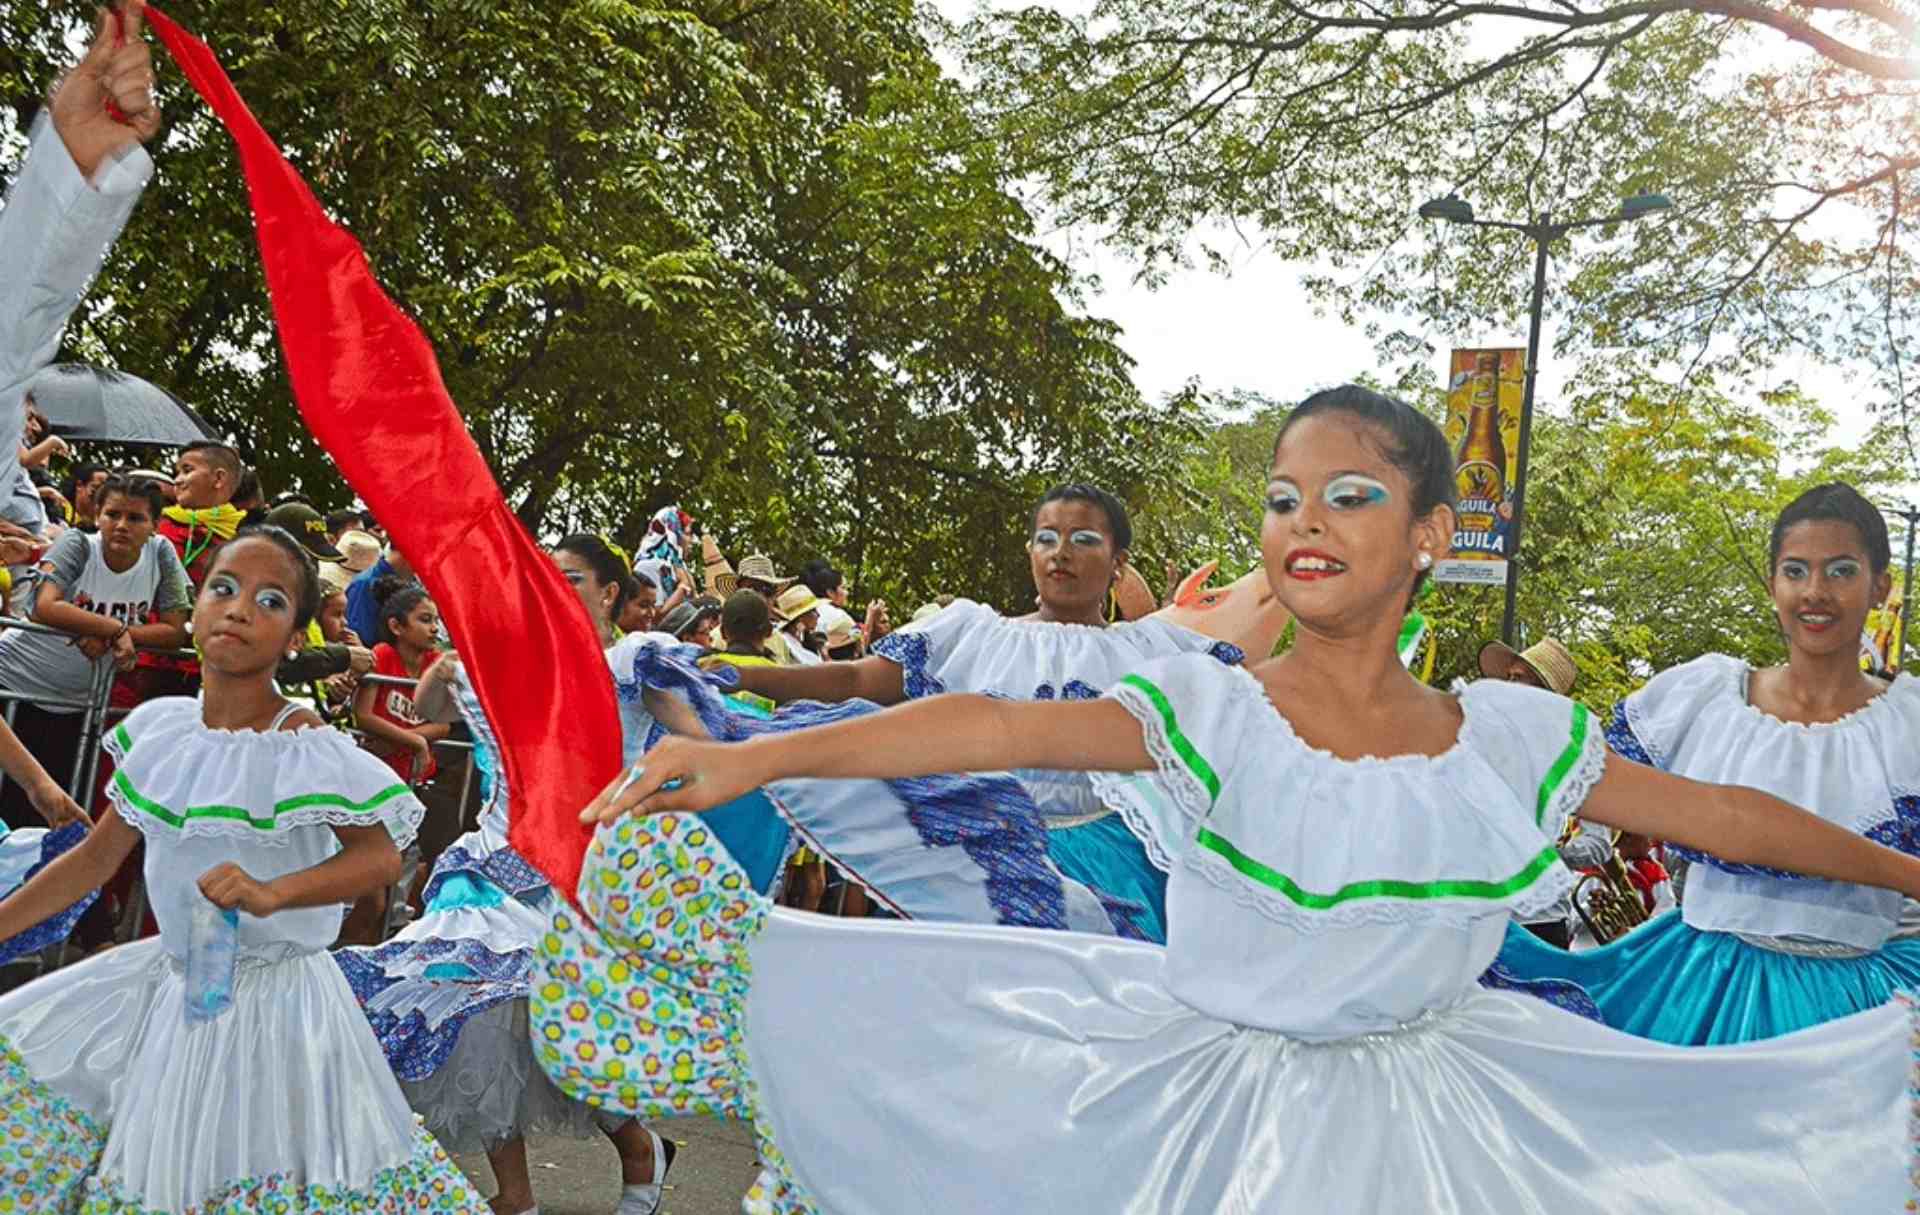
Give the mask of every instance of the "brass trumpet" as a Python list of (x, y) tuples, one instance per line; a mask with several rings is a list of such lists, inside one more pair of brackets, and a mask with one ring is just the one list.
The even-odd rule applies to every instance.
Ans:
[(1647, 920), (1649, 915), (1640, 892), (1632, 883), (1628, 870), (1618, 851), (1621, 832), (1616, 830), (1612, 839), (1613, 848), (1597, 874), (1585, 874), (1577, 881), (1572, 896), (1574, 909), (1597, 944), (1606, 944), (1626, 934)]

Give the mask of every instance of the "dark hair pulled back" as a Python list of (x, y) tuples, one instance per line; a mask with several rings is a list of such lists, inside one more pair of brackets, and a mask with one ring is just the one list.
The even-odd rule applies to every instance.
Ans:
[(1851, 525), (1860, 536), (1873, 574), (1878, 575), (1889, 569), (1891, 557), (1890, 538), (1885, 520), (1880, 511), (1853, 487), (1836, 481), (1818, 486), (1801, 493), (1780, 513), (1772, 528), (1769, 545), (1769, 574), (1773, 573), (1778, 565), (1786, 532), (1798, 523), (1818, 521), (1835, 521)]
[(376, 578), (371, 589), (378, 609), (379, 640), (395, 645), (396, 640), (392, 625), (393, 620), (406, 620), (421, 604), (430, 600), (430, 595), (422, 583), (415, 579), (390, 574)]
[(1037, 525), (1039, 510), (1050, 503), (1062, 501), (1087, 503), (1100, 509), (1106, 516), (1116, 552), (1127, 552), (1132, 548), (1133, 535), (1129, 515), (1123, 502), (1115, 495), (1097, 486), (1082, 483), (1061, 484), (1047, 491), (1035, 506), (1032, 524)]
[[(1455, 507), (1455, 457), (1440, 427), (1406, 402), (1359, 385), (1347, 384), (1310, 395), (1290, 412), (1277, 433), (1273, 448), (1275, 456), (1289, 431), (1304, 419), (1335, 413), (1344, 414), (1367, 425), (1381, 455), (1408, 479), (1412, 493), (1411, 512), (1415, 519), (1424, 518), (1439, 506)], [(1417, 574), (1413, 588), (1416, 595), (1429, 576), (1426, 570)]]
[[(249, 524), (240, 528), (229, 542), (220, 548), (208, 572), (210, 576), (238, 543), (247, 540), (260, 540), (274, 545), (291, 561), (297, 572), (294, 607), (296, 632), (305, 630), (317, 612), (321, 600), (318, 569), (315, 564), (295, 537), (280, 527), (268, 524)], [(139, 494), (139, 488), (130, 491)]]
[(563, 538), (554, 547), (555, 552), (567, 552), (584, 560), (602, 585), (615, 585), (618, 589), (616, 600), (611, 606), (610, 617), (617, 621), (630, 600), (638, 593), (639, 583), (623, 561), (600, 536), (587, 533), (576, 533)]

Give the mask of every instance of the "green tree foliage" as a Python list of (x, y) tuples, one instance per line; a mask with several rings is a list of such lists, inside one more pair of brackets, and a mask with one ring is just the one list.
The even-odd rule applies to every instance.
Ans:
[(1221, 221), (1261, 233), (1275, 254), (1313, 266), (1305, 287), (1338, 315), (1370, 323), (1385, 355), (1400, 368), (1432, 361), (1422, 333), (1525, 329), (1531, 249), (1513, 234), (1420, 222), (1413, 213), (1424, 199), (1456, 191), (1488, 218), (1606, 216), (1629, 194), (1663, 190), (1677, 205), (1667, 216), (1564, 241), (1553, 252), (1560, 355), (1612, 363), (1624, 382), (1651, 364), (1681, 370), (1688, 387), (1727, 391), (1789, 351), (1873, 368), (1876, 401), (1905, 418), (1920, 382), (1909, 362), (1916, 267), (1911, 236), (1920, 218), (1920, 128), (1911, 121), (1920, 71), (1912, 7), (1869, 0), (1773, 5), (1736, 0), (1515, 0), (1283, 0), (1265, 5), (1203, 0), (1101, 0), (1089, 6), (1041, 6), (983, 15), (965, 31), (979, 99), (1066, 221), (1092, 224), (1157, 267), (1207, 248)]
[[(1019, 543), (1027, 504), (1057, 478), (1100, 480), (1144, 501), (1174, 474), (1191, 406), (1144, 403), (1109, 324), (1077, 313), (1071, 272), (1038, 248), (1001, 156), (936, 63), (910, 0), (772, 5), (724, 0), (686, 10), (647, 0), (294, 0), (266, 6), (227, 0), (178, 0), (168, 11), (214, 46), (250, 105), (332, 210), (360, 237), (382, 282), (434, 340), (449, 389), (511, 501), (536, 532), (599, 529), (632, 543), (655, 508), (679, 501), (739, 556), (760, 548), (791, 564), (822, 552), (843, 559), (863, 590), (905, 599), (954, 588), (1016, 606), (1031, 592)], [(293, 411), (253, 246), (246, 195), (224, 133), (163, 63), (167, 128), (157, 146), (158, 177), (104, 274), (68, 355), (109, 363), (162, 383), (239, 437), (274, 491), (299, 486), (324, 502), (345, 496)], [(22, 133), (94, 2), (0, 0), (0, 84)], [(16, 166), (25, 141), (15, 136), (0, 153), (0, 170)], [(430, 461), (432, 452), (394, 452), (395, 461)]]

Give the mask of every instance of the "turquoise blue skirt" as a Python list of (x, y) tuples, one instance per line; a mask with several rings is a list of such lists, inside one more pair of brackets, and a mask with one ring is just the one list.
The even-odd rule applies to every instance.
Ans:
[(1748, 944), (1732, 935), (1687, 927), (1678, 911), (1669, 911), (1607, 946), (1579, 952), (1557, 950), (1511, 924), (1498, 963), (1524, 980), (1553, 979), (1575, 983), (1590, 993), (1607, 1025), (1644, 1038), (1680, 1045), (1736, 1044), (1774, 1037), (1881, 1006), (1899, 989), (1920, 986), (1920, 939), (1895, 939), (1875, 953), (1855, 958), (1820, 958), (1786, 954)]
[(726, 848), (739, 866), (746, 871), (756, 892), (766, 895), (778, 873), (788, 847), (790, 829), (763, 791), (757, 790), (705, 813), (701, 819)]
[(1152, 865), (1140, 840), (1127, 827), (1121, 815), (1113, 813), (1085, 824), (1048, 832), (1048, 856), (1064, 875), (1105, 894), (1139, 904), (1143, 910), (1134, 916), (1134, 923), (1152, 943), (1166, 944), (1165, 913), (1167, 876)]

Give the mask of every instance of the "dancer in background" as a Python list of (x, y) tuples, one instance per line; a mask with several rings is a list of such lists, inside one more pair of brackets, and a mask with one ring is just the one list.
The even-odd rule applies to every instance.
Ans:
[[(1249, 672), (1195, 653), (1150, 661), (1093, 703), (935, 697), (837, 726), (726, 745), (670, 738), (583, 813), (601, 825), (576, 893), (543, 942), (533, 1012), (541, 1060), (568, 1091), (623, 1109), (698, 1108), (753, 1118), (778, 1181), (763, 1202), (778, 1210), (1210, 1211), (1259, 1210), (1645, 1212), (1891, 1210), (1909, 1199), (1913, 1015), (1891, 1005), (1779, 1042), (1703, 1051), (1644, 1042), (1531, 999), (1475, 985), (1513, 920), (1557, 899), (1571, 881), (1552, 844), (1573, 813), (1752, 863), (1920, 892), (1920, 863), (1755, 790), (1701, 785), (1607, 756), (1601, 729), (1581, 706), (1541, 690), (1486, 680), (1452, 696), (1423, 686), (1403, 668), (1395, 646), (1410, 594), (1451, 544), (1453, 459), (1437, 426), (1403, 403), (1352, 386), (1316, 395), (1291, 413), (1275, 444), (1262, 545), (1266, 575), (1300, 626), (1293, 648)], [(685, 814), (783, 777), (886, 778), (1000, 766), (1089, 771), (1169, 868), (1169, 946), (969, 925), (830, 920), (774, 909), (752, 893), (700, 817)], [(810, 1012), (828, 982), (835, 1015)]]
[[(1232, 665), (1244, 659), (1238, 647), (1155, 617), (1114, 626), (1104, 620), (1108, 596), (1127, 565), (1133, 532), (1124, 503), (1098, 486), (1063, 485), (1047, 493), (1034, 508), (1027, 545), (1039, 606), (1032, 615), (1013, 619), (967, 599), (889, 634), (858, 661), (794, 667), (742, 666), (739, 685), (778, 702), (863, 700), (884, 706), (946, 691), (984, 693), (1024, 700), (1086, 699), (1098, 696), (1128, 671), (1153, 658), (1196, 651)], [(1015, 774), (1045, 825), (1045, 855), (1067, 879), (1133, 907), (1131, 925), (1149, 940), (1164, 940), (1165, 875), (1083, 773), (1029, 770)], [(890, 904), (915, 918), (974, 919), (969, 908), (926, 897), (927, 888), (887, 880), (898, 822), (892, 798), (850, 794), (861, 786), (822, 784), (780, 790), (775, 799), (824, 851)], [(927, 844), (946, 839), (935, 825), (921, 835)], [(992, 858), (993, 843), (971, 847), (975, 857)], [(1073, 925), (1086, 931), (1098, 923), (1083, 916)], [(917, 880), (917, 865), (900, 866)], [(995, 881), (991, 859), (985, 881)]]
[[(1777, 518), (1769, 539), (1770, 592), (1789, 655), (1785, 666), (1756, 670), (1740, 659), (1713, 653), (1662, 673), (1617, 706), (1606, 735), (1614, 751), (1627, 759), (1698, 780), (1755, 787), (1816, 810), (1839, 826), (1907, 853), (1920, 853), (1920, 683), (1905, 675), (1886, 681), (1860, 671), (1857, 644), (1868, 613), (1886, 598), (1891, 585), (1889, 536), (1881, 513), (1851, 486), (1829, 483), (1798, 496)], [(1568, 956), (1513, 935), (1500, 956), (1505, 969), (1523, 978), (1569, 980), (1588, 990), (1608, 1024), (1641, 1036), (1682, 1044), (1721, 1044), (1769, 1038), (1880, 1005), (1920, 983), (1920, 939), (1892, 939), (1903, 905), (1898, 893), (1748, 864), (1701, 850), (1674, 848), (1691, 862), (1683, 904), (1604, 947)]]
[[(273, 670), (318, 603), (317, 574), (292, 536), (266, 527), (241, 531), (217, 556), (194, 607), (194, 632), (202, 654), (203, 695), (149, 700), (114, 728), (107, 743), (116, 763), (109, 808), (84, 843), (49, 866), (0, 905), (0, 938), (11, 936), (104, 882), (144, 838), (146, 886), (160, 936), (114, 949), (0, 996), (0, 1107), (9, 1110), (0, 1209), (173, 1213), (228, 1209), (328, 1211), (395, 1209), (484, 1213), (487, 1208), (443, 1151), (417, 1124), (327, 948), (340, 927), (341, 904), (394, 881), (423, 808), (379, 761), (275, 689)], [(188, 1016), (189, 921), (213, 914), (207, 904), (237, 912), (229, 1008), (207, 1020)]]
[[(598, 1111), (561, 1094), (534, 1060), (528, 1031), (527, 995), (534, 946), (558, 902), (543, 877), (508, 846), (509, 805), (493, 735), (457, 657), (449, 656), (427, 669), (412, 700), (413, 710), (428, 721), (467, 721), (484, 792), (480, 824), (441, 854), (423, 891), (425, 911), (389, 942), (370, 948), (341, 949), (334, 955), (363, 1007), (410, 1103), (433, 1135), (452, 1152), (485, 1151), (498, 1188), (491, 1202), (496, 1215), (538, 1212), (524, 1139), (531, 1132), (585, 1137), (603, 1133), (619, 1152), (624, 1191), (616, 1215), (654, 1215), (678, 1148), (629, 1116)], [(576, 534), (561, 541), (552, 558), (579, 596), (607, 648), (613, 647), (613, 630), (632, 589), (622, 561), (597, 537)], [(630, 721), (642, 733), (652, 722), (637, 705)]]

